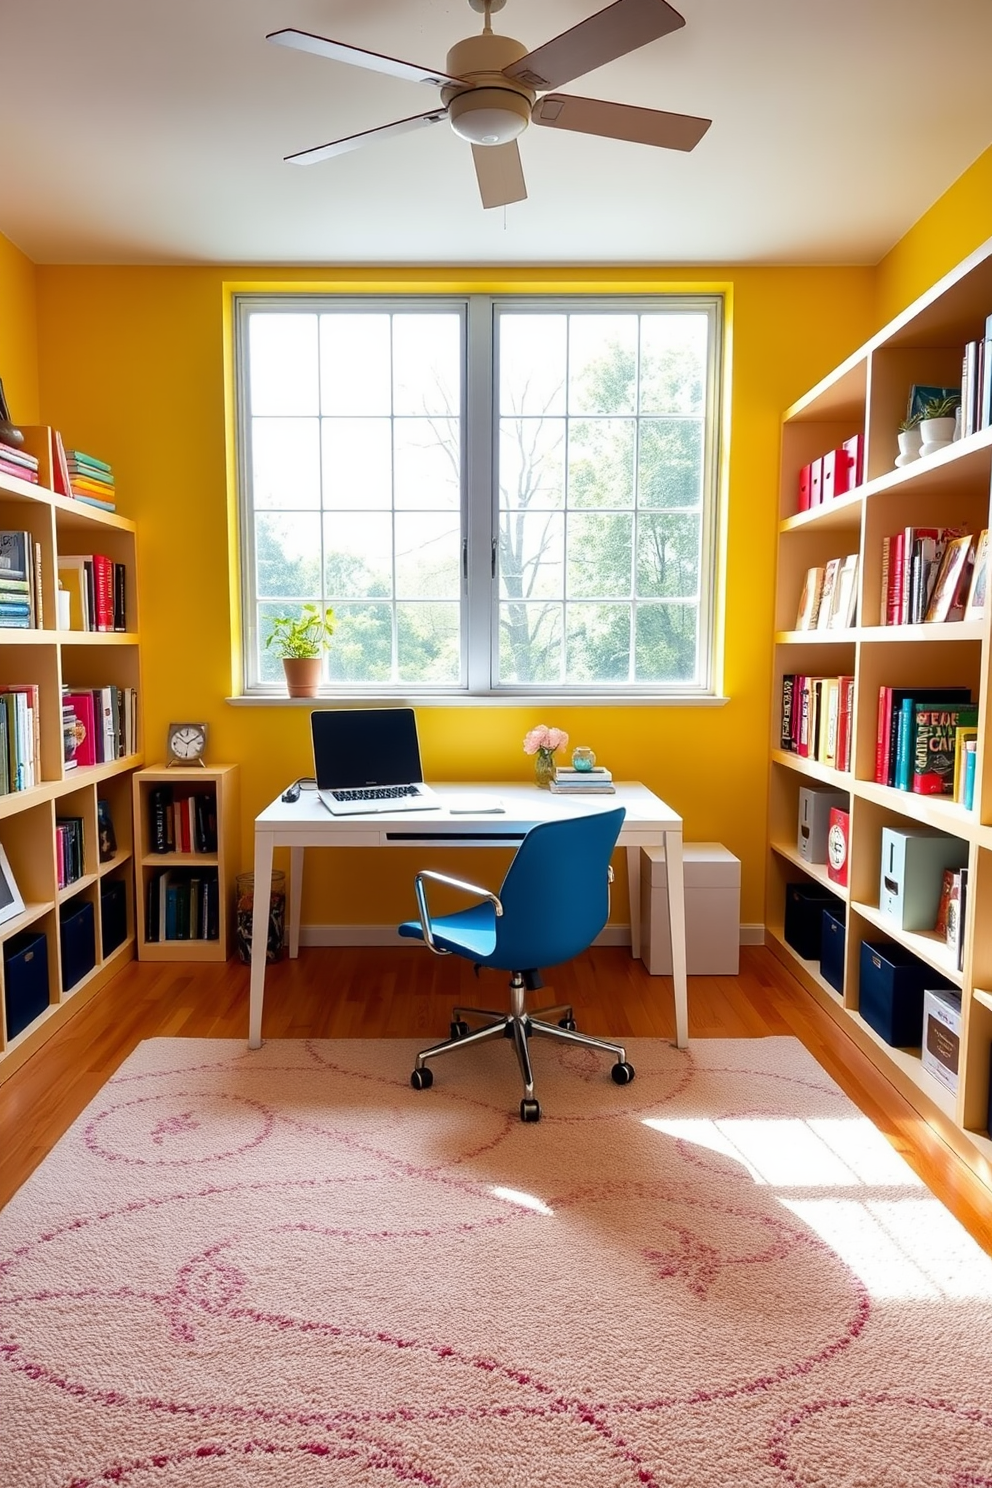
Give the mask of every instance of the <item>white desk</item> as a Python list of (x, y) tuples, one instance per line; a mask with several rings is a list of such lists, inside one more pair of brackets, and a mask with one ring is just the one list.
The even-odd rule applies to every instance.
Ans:
[[(434, 787), (442, 797), (482, 793), (500, 798), (506, 810), (503, 814), (466, 815), (437, 811), (384, 813), (371, 816), (332, 817), (313, 792), (304, 790), (294, 804), (277, 799), (256, 817), (254, 832), (254, 878), (258, 902), (265, 905), (264, 887), (270, 883), (275, 848), (289, 846), (291, 858), (288, 921), (290, 958), (298, 956), (304, 849), (314, 847), (513, 847), (533, 825), (565, 816), (624, 806), (627, 812), (617, 844), (627, 850), (632, 956), (640, 956), (640, 849), (663, 845), (667, 864), (667, 887), (678, 1048), (687, 1047), (688, 1027), (682, 842), (682, 820), (673, 810), (639, 782), (617, 782), (615, 795), (581, 798), (559, 795), (518, 783), (441, 784)], [(250, 990), (249, 1048), (260, 1048), (266, 962), (266, 913), (252, 939)]]

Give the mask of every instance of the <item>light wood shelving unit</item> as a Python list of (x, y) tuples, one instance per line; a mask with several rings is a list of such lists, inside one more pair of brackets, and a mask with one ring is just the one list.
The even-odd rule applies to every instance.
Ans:
[[(992, 429), (985, 429), (898, 470), (896, 433), (912, 384), (958, 386), (965, 342), (982, 339), (992, 304), (992, 244), (991, 239), (785, 413), (783, 426), (774, 651), (766, 940), (773, 951), (918, 1111), (986, 1182), (992, 1186), (992, 1143), (987, 1128), (992, 1032), (992, 653), (989, 606), (979, 622), (880, 626), (882, 539), (909, 525), (960, 525), (976, 535), (991, 524)], [(879, 687), (966, 684), (979, 702), (978, 751), (974, 809), (968, 811), (946, 797), (926, 797), (877, 785), (874, 779)], [(922, 1067), (919, 1050), (892, 1048), (859, 1015), (859, 955), (862, 939), (901, 943), (963, 992), (959, 1090), (953, 1096)], [(968, 844), (969, 886), (962, 971), (937, 935), (901, 931), (878, 909), (882, 828), (916, 825), (938, 828)], [(851, 771), (841, 772), (780, 748), (780, 685), (784, 675), (855, 676)], [(805, 879), (826, 886), (848, 905), (843, 990), (838, 993), (821, 975), (818, 961), (803, 961), (783, 939), (786, 884)], [(804, 863), (797, 850), (798, 793), (811, 781), (847, 791), (850, 807), (848, 889), (830, 882), (824, 867)], [(853, 551), (860, 554), (857, 622), (851, 630), (793, 631), (806, 570)], [(800, 468), (860, 431), (865, 437), (865, 481), (857, 489), (807, 512), (796, 512)]]
[[(232, 953), (234, 925), (234, 878), (238, 865), (240, 834), (239, 765), (225, 764), (208, 767), (154, 767), (135, 772), (132, 778), (137, 874), (136, 907), (137, 959), (164, 962), (214, 962), (227, 960)], [(170, 869), (216, 870), (219, 885), (218, 906), (218, 934), (217, 939), (147, 940), (149, 887), (162, 871)], [(214, 793), (216, 803), (217, 847), (215, 852), (158, 852), (152, 850), (151, 797), (156, 786), (170, 786), (178, 794)]]
[[(0, 926), (0, 947), (21, 931), (34, 930), (46, 936), (48, 971), (48, 1006), (19, 1032), (8, 1032), (4, 967), (0, 962), (0, 1081), (6, 1078), (135, 954), (131, 801), (128, 777), (142, 762), (140, 747), (129, 757), (89, 767), (64, 768), (61, 691), (64, 684), (80, 688), (111, 685), (135, 688), (140, 702), (140, 663), (136, 600), (135, 524), (129, 520), (56, 494), (52, 488), (53, 452), (50, 428), (25, 428), (25, 450), (39, 458), (39, 485), (0, 472), (0, 529), (29, 532), (41, 549), (42, 627), (30, 629), (0, 629), (0, 683), (39, 686), (41, 779), (32, 788), (0, 796), (0, 838), (26, 909)], [(127, 632), (101, 633), (57, 630), (57, 558), (60, 553), (87, 553), (97, 551), (126, 566)], [(59, 909), (84, 898), (93, 904), (97, 964), (68, 990), (62, 988)], [(57, 816), (79, 816), (84, 822), (84, 872), (79, 880), (58, 889), (55, 822)], [(115, 878), (125, 883), (126, 933), (123, 941), (103, 955), (102, 888)], [(117, 848), (110, 860), (100, 862), (97, 829), (97, 801), (109, 801)]]

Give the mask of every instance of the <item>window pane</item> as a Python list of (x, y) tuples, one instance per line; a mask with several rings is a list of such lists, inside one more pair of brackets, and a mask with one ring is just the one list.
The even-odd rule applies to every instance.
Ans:
[(708, 317), (702, 313), (662, 313), (642, 316), (640, 410), (647, 414), (700, 414), (704, 413), (708, 338)]
[(639, 682), (673, 683), (690, 681), (696, 676), (696, 660), (698, 612), (694, 605), (658, 604), (637, 606), (635, 623), (636, 645), (636, 675)]
[(641, 436), (638, 466), (639, 505), (643, 507), (666, 507), (699, 508), (702, 503), (703, 464), (703, 425), (700, 420), (680, 419), (647, 419), (641, 421)]
[(559, 507), (563, 504), (564, 474), (565, 421), (553, 419), (502, 420), (500, 427), (500, 503), (503, 508)]
[(396, 592), (399, 597), (427, 599), (432, 598), (458, 599), (460, 586), (460, 570), (461, 530), (457, 515), (418, 513), (414, 515), (397, 515), (395, 520)]
[(696, 516), (671, 515), (667, 516), (643, 516), (638, 524), (637, 561), (637, 593), (642, 598), (669, 598), (674, 597), (695, 598), (698, 592), (699, 570), (700, 520)]
[(311, 314), (255, 314), (249, 321), (249, 397), (251, 413), (255, 415), (316, 415), (319, 410), (319, 389), (317, 343), (317, 317)]
[(393, 646), (391, 609), (388, 604), (374, 605), (336, 604), (335, 608), (335, 632), (327, 656), (327, 669), (330, 682), (357, 684), (388, 684), (393, 680), (392, 657)]
[(335, 313), (320, 316), (320, 412), (329, 415), (383, 415), (391, 412), (390, 382), (390, 317), (384, 314), (362, 313), (357, 314)]
[(460, 318), (451, 313), (440, 315), (418, 314), (393, 316), (393, 410), (398, 415), (428, 415), (457, 418), (460, 404)]
[(509, 598), (561, 598), (564, 593), (564, 519), (562, 515), (551, 513), (507, 513), (501, 518), (499, 548), (500, 587), (502, 595)]
[(567, 319), (565, 315), (508, 314), (499, 316), (499, 411), (502, 416), (563, 414), (566, 402), (566, 365)]
[(389, 509), (392, 501), (392, 425), (389, 419), (324, 418), (321, 422), (322, 438), (322, 472), (325, 509)]
[(400, 604), (397, 608), (398, 653), (398, 675), (400, 680), (410, 682), (425, 681), (444, 686), (457, 685), (460, 673), (459, 607), (455, 604), (426, 604), (422, 605)]
[(319, 591), (320, 569), (320, 519), (318, 514), (296, 513), (257, 513), (255, 523), (256, 591), (260, 598), (279, 597), (308, 600)]
[(635, 421), (622, 419), (598, 419), (594, 420), (577, 420), (569, 424), (568, 441), (568, 504), (573, 507), (629, 507), (633, 505), (634, 471)]
[(569, 680), (574, 683), (616, 683), (628, 680), (630, 673), (631, 607), (626, 605), (571, 604), (566, 609), (567, 643), (567, 671)]
[(629, 514), (584, 514), (574, 513), (569, 516), (567, 532), (568, 599), (629, 597), (632, 592), (632, 547), (633, 517)]
[(524, 684), (541, 682), (559, 684), (562, 680), (562, 606), (505, 602), (500, 607), (500, 670), (502, 679)]
[(569, 319), (569, 413), (573, 415), (594, 413), (603, 414), (634, 413), (637, 406), (637, 317), (632, 315), (572, 315)]
[(328, 599), (332, 604), (340, 597), (387, 597), (392, 593), (393, 545), (392, 520), (391, 515), (349, 511), (324, 518), (325, 573), (325, 588)]
[(252, 418), (251, 426), (252, 492), (256, 510), (279, 508), (320, 508), (320, 477), (319, 424), (317, 419), (271, 418)]
[(395, 502), (398, 509), (412, 510), (445, 508), (457, 513), (460, 508), (460, 465), (457, 421), (453, 419), (407, 419), (397, 419), (394, 424), (395, 468)]

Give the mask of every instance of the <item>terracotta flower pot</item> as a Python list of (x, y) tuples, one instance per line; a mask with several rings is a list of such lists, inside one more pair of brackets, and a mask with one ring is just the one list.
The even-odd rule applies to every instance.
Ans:
[(298, 658), (283, 657), (283, 664), (289, 697), (312, 697), (318, 694), (322, 673), (322, 657)]

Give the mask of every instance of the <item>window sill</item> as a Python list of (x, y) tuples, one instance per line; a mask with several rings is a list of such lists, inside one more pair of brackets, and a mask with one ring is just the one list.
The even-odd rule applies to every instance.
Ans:
[(412, 692), (408, 694), (322, 694), (315, 697), (291, 698), (282, 692), (259, 692), (230, 696), (225, 701), (233, 706), (262, 707), (400, 706), (457, 708), (462, 707), (537, 707), (562, 709), (568, 707), (722, 707), (731, 700), (725, 695), (674, 694), (654, 695), (633, 694), (609, 696), (555, 693), (487, 694), (438, 694)]

